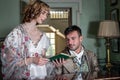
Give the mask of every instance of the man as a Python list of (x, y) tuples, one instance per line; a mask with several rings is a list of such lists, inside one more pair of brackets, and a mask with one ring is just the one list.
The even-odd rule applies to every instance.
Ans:
[(82, 74), (82, 72), (88, 75), (89, 71), (91, 75), (92, 72), (92, 76), (95, 76), (96, 78), (96, 72), (98, 72), (99, 71), (97, 59), (96, 55), (91, 51), (90, 51), (86, 49), (85, 48), (82, 44), (83, 38), (81, 30), (78, 26), (74, 25), (71, 26), (68, 27), (68, 29), (67, 27), (64, 33), (65, 34), (67, 47), (61, 52), (67, 54), (68, 54), (72, 56), (76, 56), (71, 59), (63, 60), (65, 59), (56, 60), (52, 63), (54, 63), (56, 67), (55, 71), (57, 74), (70, 73), (81, 72)]

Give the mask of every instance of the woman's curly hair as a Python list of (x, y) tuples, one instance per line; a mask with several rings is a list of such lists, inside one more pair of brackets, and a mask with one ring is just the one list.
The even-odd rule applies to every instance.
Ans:
[(23, 14), (23, 22), (22, 20), (23, 24), (25, 22), (31, 22), (31, 20), (35, 19), (40, 15), (42, 11), (48, 11), (49, 13), (50, 9), (49, 5), (44, 2), (40, 0), (31, 0), (30, 2), (25, 8), (23, 12), (24, 16)]

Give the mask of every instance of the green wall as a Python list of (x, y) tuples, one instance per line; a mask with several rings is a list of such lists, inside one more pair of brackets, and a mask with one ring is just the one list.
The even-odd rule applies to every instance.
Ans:
[(10, 31), (11, 29), (12, 31), (12, 28), (19, 24), (19, 18), (20, 20), (19, 13), (19, 0), (0, 0), (0, 37), (5, 37)]
[[(76, 19), (76, 11), (73, 10), (73, 24), (77, 24), (79, 25), (77, 26), (80, 26), (82, 30), (84, 38), (83, 44), (84, 44), (86, 48), (91, 50), (97, 54), (99, 58), (105, 58), (105, 54), (104, 39), (98, 39), (97, 37), (97, 33), (99, 25), (99, 21), (102, 20), (104, 20), (105, 17), (104, 16), (105, 11), (104, 8), (105, 10), (104, 4), (104, 0), (82, 0), (82, 6), (81, 11), (79, 15), (80, 15), (77, 20)], [(0, 37), (5, 37), (14, 27), (20, 23), (20, 7), (19, 7), (20, 5), (19, 0), (0, 0), (0, 11), (1, 9), (0, 16)], [(77, 7), (76, 6), (76, 5), (74, 6), (74, 5), (73, 3), (73, 7)], [(67, 6), (63, 4), (61, 4), (64, 6)], [(55, 3), (54, 6), (57, 6)], [(77, 23), (77, 21), (78, 19), (79, 22)]]
[(105, 58), (105, 50), (104, 43), (104, 39), (98, 39), (97, 36), (99, 25), (99, 21), (104, 20), (105, 16), (104, 17), (105, 9), (104, 11), (105, 7), (104, 4), (104, 0), (81, 0), (83, 1), (82, 5), (83, 3), (82, 8), (82, 12), (80, 20), (81, 25), (84, 37), (84, 43), (85, 47), (86, 47), (90, 50), (94, 51), (97, 55), (99, 58)]

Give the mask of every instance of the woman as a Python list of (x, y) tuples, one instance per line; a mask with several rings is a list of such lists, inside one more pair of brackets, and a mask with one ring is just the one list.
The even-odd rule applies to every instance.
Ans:
[(2, 48), (2, 53), (1, 57), (2, 63), (2, 69), (3, 79), (17, 80), (24, 79), (28, 79), (28, 80), (32, 79), (43, 78), (47, 75), (46, 64), (48, 61), (48, 59), (44, 58), (45, 56), (46, 50), (48, 49), (49, 45), (49, 41), (46, 35), (36, 27), (36, 24), (42, 24), (46, 19), (49, 13), (50, 7), (45, 3), (39, 0), (32, 0), (25, 8), (24, 12), (23, 23), (19, 25), (10, 32), (6, 38), (4, 42), (4, 46)]

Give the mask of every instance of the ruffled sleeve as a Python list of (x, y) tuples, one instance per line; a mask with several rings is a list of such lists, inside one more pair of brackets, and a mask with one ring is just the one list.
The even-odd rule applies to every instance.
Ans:
[[(17, 29), (14, 29), (6, 38), (3, 45), (1, 52), (1, 56), (2, 66), (2, 70), (3, 78), (6, 79), (11, 79), (9, 78), (16, 75), (14, 74), (19, 75), (20, 72), (21, 72), (20, 69), (21, 65), (20, 67), (19, 63), (24, 61), (22, 61), (23, 59), (21, 57), (20, 48), (21, 48), (20, 44), (21, 46), (21, 37), (20, 39), (21, 35), (21, 31)], [(21, 64), (23, 64), (22, 62)], [(19, 73), (17, 73), (18, 71)]]

